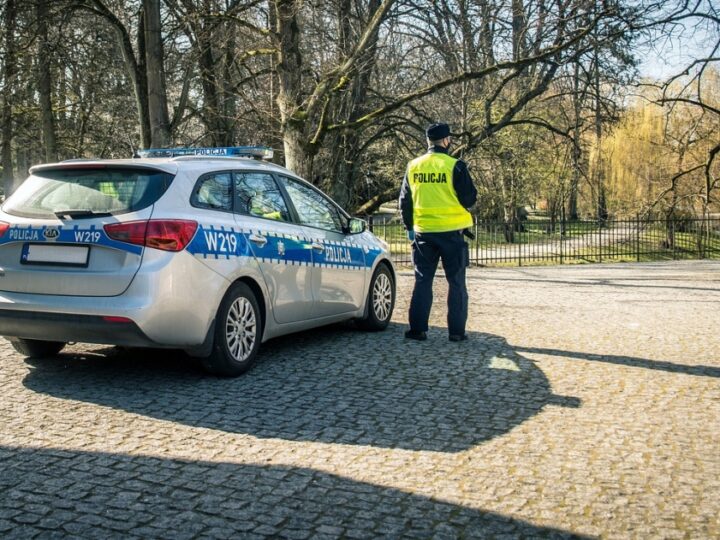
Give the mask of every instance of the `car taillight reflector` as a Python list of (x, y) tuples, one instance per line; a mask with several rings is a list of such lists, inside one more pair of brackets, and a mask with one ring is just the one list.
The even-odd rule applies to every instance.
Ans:
[(6, 232), (9, 228), (11, 226), (7, 223), (3, 222), (0, 221), (0, 237), (2, 237)]
[(104, 226), (104, 230), (109, 237), (115, 240), (162, 250), (175, 252), (183, 250), (192, 239), (197, 229), (197, 222), (189, 220), (149, 220), (110, 224)]

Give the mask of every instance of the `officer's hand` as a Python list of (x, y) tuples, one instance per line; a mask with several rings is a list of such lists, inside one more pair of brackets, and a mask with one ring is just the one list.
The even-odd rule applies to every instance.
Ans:
[(415, 234), (414, 230), (408, 230), (407, 233), (408, 240), (413, 243), (415, 238)]

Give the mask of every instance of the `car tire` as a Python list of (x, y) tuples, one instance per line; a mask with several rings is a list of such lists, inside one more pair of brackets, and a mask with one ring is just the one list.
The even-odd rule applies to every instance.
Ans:
[(389, 323), (393, 312), (395, 301), (395, 285), (392, 273), (386, 265), (380, 264), (375, 271), (371, 280), (368, 293), (367, 304), (367, 312), (366, 316), (358, 321), (358, 325), (362, 330), (371, 331), (380, 331), (386, 329)]
[(27, 357), (34, 358), (39, 358), (55, 356), (58, 353), (65, 347), (66, 343), (61, 342), (27, 339), (19, 338), (10, 339), (10, 343), (17, 352)]
[(216, 316), (213, 349), (211, 354), (207, 357), (202, 359), (203, 365), (207, 371), (215, 375), (232, 377), (241, 375), (251, 367), (256, 357), (262, 337), (262, 319), (257, 298), (251, 289), (245, 283), (237, 282), (229, 289), (220, 305)]

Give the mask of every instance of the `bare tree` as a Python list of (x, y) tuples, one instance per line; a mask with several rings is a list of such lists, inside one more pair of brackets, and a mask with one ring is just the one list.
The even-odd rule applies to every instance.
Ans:
[(12, 113), (15, 82), (17, 71), (16, 45), (17, 5), (16, 0), (6, 0), (5, 9), (3, 14), (4, 26), (4, 31), (2, 36), (4, 48), (2, 107), (0, 123), (2, 127), (2, 146), (0, 150), (3, 170), (3, 182), (4, 192), (6, 196), (12, 193), (14, 188), (14, 171), (12, 151), (13, 133), (13, 118)]
[[(660, 85), (662, 92), (656, 103), (663, 105), (686, 104), (720, 120), (720, 109), (716, 104), (708, 100), (704, 92), (705, 80), (710, 74), (712, 66), (720, 66), (720, 13), (715, 3), (700, 1), (691, 6), (686, 2), (676, 4), (661, 19), (648, 23), (653, 28), (658, 28), (664, 34), (678, 29), (685, 30), (685, 26), (691, 26), (691, 31), (707, 35), (707, 55), (694, 59)], [(717, 157), (720, 152), (720, 140), (708, 149), (703, 169), (705, 183), (702, 197), (703, 205), (703, 214), (707, 214), (710, 204), (715, 202), (714, 193), (720, 181), (715, 165)], [(713, 73), (717, 78), (717, 70)], [(682, 175), (687, 172), (681, 170)]]
[(42, 137), (46, 161), (56, 161), (58, 157), (56, 134), (52, 98), (52, 79), (51, 64), (52, 54), (49, 36), (49, 6), (47, 0), (36, 0), (35, 9), (35, 14), (37, 25), (38, 47), (38, 57), (37, 81), (40, 106), (40, 111), (42, 130)]
[(165, 78), (163, 43), (161, 31), (161, 19), (160, 0), (143, 0), (144, 35), (142, 42), (145, 47), (147, 91), (147, 104), (150, 128), (150, 145), (154, 147), (165, 147), (170, 146), (172, 139), (168, 111)]

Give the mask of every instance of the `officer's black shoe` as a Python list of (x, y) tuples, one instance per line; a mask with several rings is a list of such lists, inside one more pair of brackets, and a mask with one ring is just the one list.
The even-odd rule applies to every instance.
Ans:
[(468, 338), (467, 334), (457, 335), (453, 334), (449, 334), (449, 341), (454, 342), (458, 342), (467, 340)]
[(419, 341), (423, 341), (427, 340), (427, 336), (426, 332), (409, 330), (405, 332), (405, 338)]

